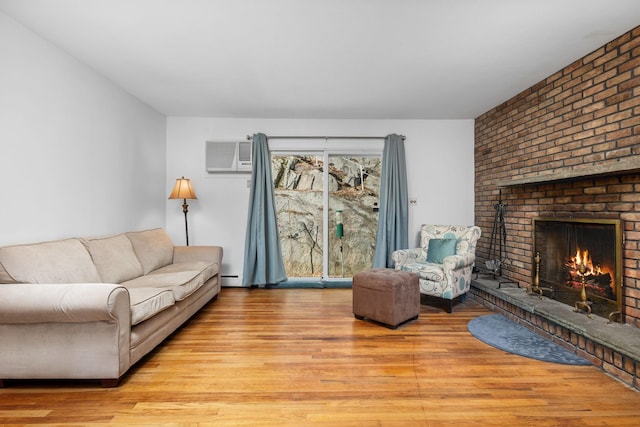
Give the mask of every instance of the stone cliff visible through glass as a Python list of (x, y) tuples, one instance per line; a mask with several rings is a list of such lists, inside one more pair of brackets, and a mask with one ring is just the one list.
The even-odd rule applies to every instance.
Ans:
[[(331, 278), (351, 277), (356, 273), (371, 267), (375, 248), (377, 227), (381, 164), (381, 157), (334, 155), (329, 156), (328, 173), (328, 258), (328, 272), (323, 274), (323, 255), (324, 233), (323, 223), (324, 201), (324, 163), (322, 155), (272, 155), (272, 168), (275, 190), (275, 198), (283, 256), (288, 277), (325, 277), (326, 273)], [(336, 230), (336, 211), (342, 211), (343, 235), (340, 239)]]

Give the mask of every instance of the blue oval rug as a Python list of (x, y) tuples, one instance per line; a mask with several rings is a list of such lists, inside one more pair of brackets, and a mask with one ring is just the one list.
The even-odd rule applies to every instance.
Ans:
[(479, 317), (471, 320), (468, 324), (468, 330), (476, 338), (498, 349), (526, 357), (548, 362), (575, 365), (592, 365), (589, 361), (571, 352), (563, 347), (544, 338), (523, 326), (513, 322), (498, 313)]

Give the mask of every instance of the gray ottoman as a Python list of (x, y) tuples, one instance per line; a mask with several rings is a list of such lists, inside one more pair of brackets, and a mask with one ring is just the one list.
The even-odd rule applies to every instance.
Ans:
[(381, 268), (367, 270), (353, 275), (353, 314), (358, 319), (368, 319), (382, 324), (392, 329), (396, 329), (400, 324), (418, 318), (420, 310), (420, 296), (418, 278), (416, 274), (399, 270)]

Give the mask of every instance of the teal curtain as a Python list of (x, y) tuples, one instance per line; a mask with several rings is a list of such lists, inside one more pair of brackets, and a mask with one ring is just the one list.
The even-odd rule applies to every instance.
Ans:
[(252, 154), (253, 167), (251, 177), (251, 185), (248, 217), (245, 240), (245, 247), (242, 286), (277, 284), (287, 279), (283, 261), (278, 231), (272, 175), (270, 154), (266, 135), (258, 133), (253, 135)]
[(382, 163), (379, 214), (375, 253), (373, 263), (373, 268), (384, 268), (393, 267), (392, 254), (395, 250), (408, 248), (408, 198), (406, 165), (404, 143), (403, 136), (392, 134), (385, 138)]

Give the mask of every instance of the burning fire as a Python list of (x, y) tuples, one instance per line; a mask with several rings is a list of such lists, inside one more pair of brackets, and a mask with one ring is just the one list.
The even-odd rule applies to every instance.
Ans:
[(571, 257), (567, 265), (572, 271), (581, 276), (591, 276), (605, 274), (599, 265), (594, 266), (590, 255), (588, 250), (581, 251), (578, 247), (575, 257)]
[(566, 265), (570, 270), (571, 278), (575, 278), (573, 285), (577, 287), (581, 281), (581, 277), (584, 277), (587, 282), (590, 282), (598, 278), (606, 277), (609, 279), (607, 284), (614, 293), (615, 291), (615, 285), (611, 279), (614, 277), (614, 272), (609, 268), (598, 265), (594, 265), (588, 250), (582, 250), (577, 247), (576, 255), (570, 258)]

